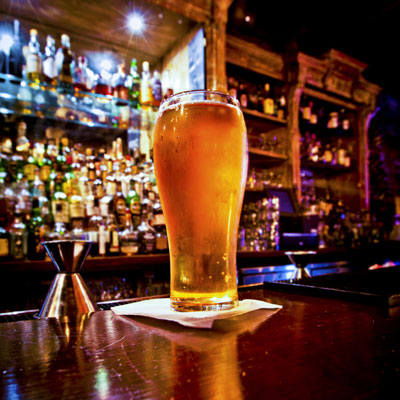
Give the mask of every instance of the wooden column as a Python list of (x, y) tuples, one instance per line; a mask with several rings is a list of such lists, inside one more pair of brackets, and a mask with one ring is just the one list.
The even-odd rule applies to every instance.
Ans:
[(211, 15), (205, 22), (204, 26), (206, 42), (206, 89), (225, 91), (227, 90), (226, 71), (226, 29), (228, 9), (233, 0), (212, 0), (211, 9)]

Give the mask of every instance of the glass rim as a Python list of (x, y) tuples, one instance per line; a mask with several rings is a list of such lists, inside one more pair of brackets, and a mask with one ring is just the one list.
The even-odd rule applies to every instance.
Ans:
[[(223, 98), (231, 100), (231, 103), (225, 103), (221, 101), (215, 100), (210, 101), (223, 104), (229, 104), (237, 107), (241, 109), (239, 100), (227, 92), (219, 91), (221, 90), (199, 89), (192, 89), (194, 90), (189, 90), (176, 93), (167, 98), (162, 101), (159, 107), (159, 112), (165, 109), (169, 103), (173, 101), (181, 98), (187, 96), (199, 94), (212, 95), (220, 96)], [(188, 102), (197, 102), (200, 100), (193, 100)]]

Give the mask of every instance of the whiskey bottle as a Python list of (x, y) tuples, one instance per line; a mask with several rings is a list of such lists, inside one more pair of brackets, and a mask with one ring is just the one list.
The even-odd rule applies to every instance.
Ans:
[(134, 230), (130, 213), (128, 207), (125, 210), (125, 224), (124, 228), (120, 233), (120, 250), (123, 255), (130, 256), (138, 253), (139, 249), (138, 232)]
[(26, 57), (26, 67), (27, 79), (35, 83), (39, 83), (41, 79), (41, 64), (40, 49), (40, 45), (38, 39), (38, 33), (36, 29), (30, 29), (30, 40), (28, 46), (28, 51)]
[(156, 107), (160, 106), (162, 99), (162, 85), (160, 77), (160, 74), (156, 69), (151, 80), (152, 94), (152, 101), (153, 99), (152, 105)]
[(14, 27), (13, 42), (12, 46), (10, 50), (10, 56), (9, 73), (19, 78), (23, 77), (22, 76), (23, 60), (22, 46), (20, 36), (20, 23), (18, 20), (14, 20)]
[(47, 83), (54, 86), (57, 82), (57, 71), (55, 61), (55, 52), (56, 54), (55, 39), (50, 35), (48, 35), (47, 38), (44, 56), (43, 65), (43, 80)]
[(23, 221), (21, 213), (18, 205), (15, 205), (14, 218), (9, 230), (10, 236), (10, 255), (13, 259), (17, 260), (21, 260), (26, 257), (27, 251), (27, 237), (26, 226)]
[(58, 74), (58, 79), (59, 85), (63, 91), (68, 92), (72, 92), (73, 88), (73, 79), (74, 57), (71, 50), (69, 35), (63, 34), (61, 36), (61, 47), (57, 51), (56, 58), (56, 62)]
[(45, 251), (41, 243), (42, 243), (44, 237), (43, 220), (40, 214), (39, 202), (38, 199), (32, 199), (32, 215), (28, 222), (27, 227), (27, 233), (28, 231), (27, 240), (27, 258), (30, 260), (45, 260)]
[(274, 100), (271, 94), (271, 91), (269, 83), (266, 83), (264, 86), (264, 97), (263, 110), (265, 114), (269, 115), (273, 115), (274, 113)]
[(152, 91), (151, 84), (149, 67), (149, 63), (145, 60), (142, 65), (142, 75), (140, 91), (140, 100), (141, 106), (147, 107), (151, 105), (152, 103)]
[(131, 61), (130, 72), (129, 81), (128, 79), (129, 85), (129, 98), (134, 108), (138, 108), (140, 105), (140, 85), (141, 87), (140, 77), (137, 71), (137, 61), (134, 57)]

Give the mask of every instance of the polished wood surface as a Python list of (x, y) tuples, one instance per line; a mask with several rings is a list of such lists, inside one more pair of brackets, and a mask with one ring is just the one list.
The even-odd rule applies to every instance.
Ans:
[(5, 398), (52, 399), (256, 399), (357, 399), (400, 398), (400, 318), (395, 309), (391, 310), (336, 300), (285, 294), (259, 289), (240, 293), (243, 298), (263, 299), (284, 306), (280, 311), (257, 311), (220, 324), (211, 330), (197, 330), (182, 327), (176, 324), (144, 318), (118, 317), (111, 311), (101, 311), (84, 320), (64, 325), (52, 320), (36, 320), (0, 324), (0, 397)]

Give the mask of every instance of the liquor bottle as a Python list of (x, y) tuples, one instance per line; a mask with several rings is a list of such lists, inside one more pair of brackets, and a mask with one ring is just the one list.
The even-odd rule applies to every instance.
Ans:
[(62, 184), (63, 176), (61, 172), (57, 172), (57, 175), (54, 192), (51, 202), (52, 206), (52, 212), (55, 223), (60, 222), (60, 223), (69, 224), (69, 205), (67, 195), (64, 193)]
[(126, 200), (126, 202), (131, 214), (134, 226), (138, 226), (140, 224), (141, 208), (141, 204), (140, 197), (132, 185), (130, 192), (129, 190)]
[(264, 88), (264, 97), (263, 110), (265, 114), (272, 115), (274, 114), (274, 100), (271, 94), (270, 84), (269, 83), (265, 83)]
[(247, 108), (248, 106), (248, 96), (247, 89), (245, 83), (241, 82), (239, 85), (238, 90), (238, 99), (242, 108)]
[(68, 35), (62, 33), (61, 38), (61, 47), (57, 50), (56, 57), (56, 63), (58, 74), (58, 79), (59, 85), (63, 91), (71, 92), (73, 88), (73, 80), (74, 58), (70, 44), (70, 39)]
[(133, 227), (131, 215), (127, 207), (125, 210), (125, 224), (124, 228), (120, 233), (120, 250), (123, 255), (130, 256), (138, 253), (139, 249), (139, 244), (138, 233)]
[(277, 109), (276, 114), (277, 118), (284, 120), (286, 116), (286, 98), (282, 93), (277, 100), (276, 102), (277, 106)]
[(44, 237), (43, 220), (40, 214), (40, 210), (39, 203), (38, 199), (32, 199), (32, 215), (28, 222), (27, 227), (27, 258), (30, 260), (45, 260), (45, 251), (41, 243), (42, 243)]
[(137, 61), (134, 57), (131, 61), (130, 72), (129, 81), (128, 79), (129, 85), (129, 98), (134, 108), (138, 108), (140, 105), (140, 89), (141, 85), (140, 76), (137, 71)]
[(30, 40), (28, 46), (28, 51), (26, 57), (26, 67), (27, 79), (32, 82), (39, 83), (41, 79), (41, 73), (42, 69), (41, 64), (40, 49), (40, 45), (38, 39), (38, 33), (36, 29), (30, 29)]
[[(111, 77), (112, 77), (109, 71), (104, 68), (101, 68), (100, 72), (101, 73), (96, 76), (95, 81), (95, 93), (100, 94), (104, 96), (112, 96)], [(102, 102), (108, 101), (108, 99), (102, 99)]]
[(10, 54), (9, 73), (17, 77), (22, 78), (23, 60), (22, 46), (20, 38), (20, 23), (18, 20), (14, 20), (14, 27), (13, 42), (12, 46), (10, 50)]
[(168, 69), (164, 71), (163, 76), (162, 88), (163, 90), (163, 99), (166, 99), (172, 96), (174, 93), (172, 86), (170, 74), (170, 70)]
[(248, 96), (248, 108), (252, 110), (257, 110), (259, 101), (258, 96), (258, 92), (256, 86), (252, 85), (250, 87), (249, 85)]
[(347, 165), (346, 164), (346, 149), (344, 146), (343, 142), (339, 137), (337, 144), (337, 164), (343, 166)]
[(28, 154), (28, 156), (23, 167), (23, 173), (29, 182), (33, 182), (35, 175), (35, 170), (37, 167), (37, 162), (34, 156), (33, 147), (34, 149), (34, 144), (32, 141), (30, 144), (30, 148)]
[[(98, 256), (99, 254), (99, 233), (101, 228), (102, 234), (101, 243), (103, 247), (103, 244), (104, 220), (100, 214), (99, 207), (99, 203), (98, 199), (94, 199), (93, 215), (89, 218), (88, 225), (88, 239), (93, 242), (90, 252), (91, 256)], [(101, 250), (103, 253), (103, 248)]]
[(39, 175), (41, 181), (46, 182), (49, 180), (52, 169), (52, 164), (53, 164), (49, 156), (48, 147), (48, 146), (47, 142), (44, 146), (44, 151), (40, 158), (38, 160), (38, 164), (40, 172)]
[(9, 230), (10, 236), (10, 255), (13, 259), (17, 260), (21, 260), (26, 256), (27, 252), (27, 237), (26, 226), (23, 221), (21, 213), (18, 205), (15, 205), (14, 218)]
[(49, 34), (47, 37), (45, 50), (43, 64), (43, 80), (47, 83), (54, 86), (57, 82), (57, 70), (55, 62), (56, 47), (55, 46), (55, 39)]
[(119, 228), (123, 228), (124, 224), (125, 224), (126, 204), (125, 196), (123, 195), (121, 181), (117, 180), (116, 185), (116, 192), (113, 201), (113, 207), (116, 219), (117, 225)]
[[(128, 100), (129, 98), (128, 78), (125, 69), (125, 65), (126, 64), (122, 63), (117, 66), (117, 72), (112, 75), (111, 83), (113, 91), (113, 96), (119, 99)], [(126, 102), (122, 102), (122, 104), (126, 104)]]
[(82, 92), (88, 92), (92, 89), (94, 76), (93, 72), (88, 66), (88, 61), (86, 56), (79, 56), (78, 61), (74, 70), (74, 77), (73, 81), (74, 81), (73, 85), (75, 93)]
[(106, 241), (106, 254), (111, 256), (120, 254), (119, 232), (114, 214), (108, 214), (106, 218), (105, 226), (107, 238)]
[(111, 85), (112, 85), (113, 95), (116, 99), (115, 104), (118, 110), (118, 127), (122, 129), (127, 129), (129, 125), (130, 119), (130, 109), (128, 101), (129, 99), (129, 80), (127, 75), (125, 71), (125, 65), (122, 63), (118, 65), (118, 71), (112, 76)]
[(228, 89), (228, 93), (233, 97), (237, 99), (238, 97), (238, 83), (236, 79), (234, 77), (230, 76), (229, 75), (227, 82)]
[(143, 212), (141, 218), (141, 222), (137, 229), (139, 233), (139, 241), (140, 245), (139, 252), (142, 254), (149, 254), (154, 252), (155, 248), (156, 232), (154, 228), (148, 222), (149, 218), (149, 214), (147, 212)]
[(85, 216), (85, 208), (84, 204), (83, 199), (78, 190), (76, 187), (73, 187), (71, 192), (69, 208), (70, 208), (70, 219), (72, 227), (76, 227), (79, 226), (83, 227)]
[(147, 107), (151, 105), (152, 103), (152, 92), (150, 75), (149, 66), (149, 62), (145, 61), (144, 61), (142, 65), (142, 74), (140, 92), (140, 100), (141, 106)]
[(156, 107), (160, 106), (162, 99), (162, 85), (160, 77), (160, 74), (156, 69), (151, 80), (152, 94), (152, 98), (153, 102), (152, 105)]
[(0, 261), (8, 260), (10, 257), (10, 235), (8, 231), (6, 229), (6, 224), (4, 218), (0, 218)]
[(158, 196), (153, 204), (153, 218), (150, 225), (154, 228), (155, 232), (155, 246), (154, 250), (158, 253), (164, 253), (168, 251), (168, 243), (166, 227), (164, 216)]

